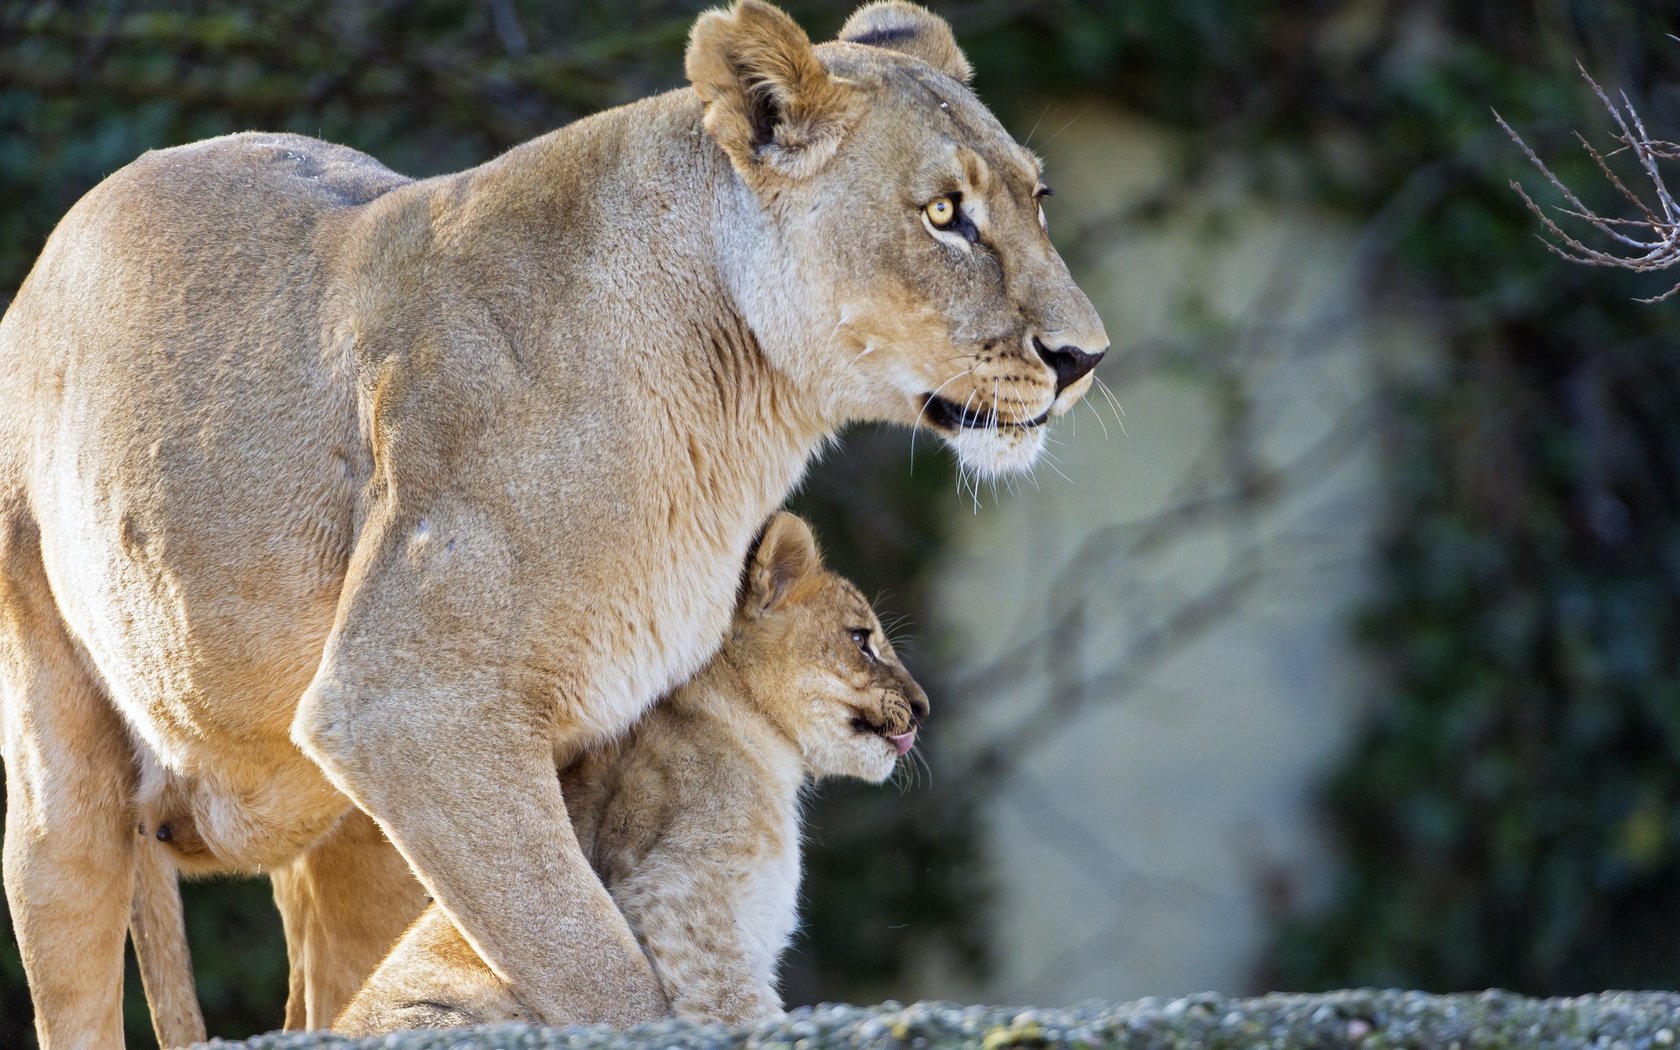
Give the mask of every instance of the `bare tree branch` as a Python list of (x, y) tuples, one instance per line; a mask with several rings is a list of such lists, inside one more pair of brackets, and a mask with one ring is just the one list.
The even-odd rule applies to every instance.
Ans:
[[(1651, 137), (1626, 93), (1619, 93), (1620, 105), (1579, 65), (1581, 74), (1610, 115), (1618, 131), (1614, 138), (1623, 146), (1611, 154), (1630, 150), (1653, 190), (1655, 206), (1628, 186), (1610, 165), (1605, 155), (1578, 133), (1575, 137), (1611, 186), (1638, 210), (1640, 218), (1606, 217), (1586, 205), (1538, 156), (1495, 109), (1495, 120), (1567, 203), (1567, 207), (1553, 205), (1550, 211), (1586, 224), (1628, 251), (1596, 249), (1568, 232), (1514, 180), (1509, 184), (1556, 242), (1541, 238), (1547, 248), (1564, 259), (1580, 264), (1646, 272), (1667, 269), (1680, 261), (1680, 207), (1666, 185), (1658, 161), (1680, 159), (1680, 144)], [(1680, 283), (1661, 294), (1637, 301), (1656, 304), (1680, 292)], [(1649, 239), (1642, 239), (1630, 230), (1650, 230)]]

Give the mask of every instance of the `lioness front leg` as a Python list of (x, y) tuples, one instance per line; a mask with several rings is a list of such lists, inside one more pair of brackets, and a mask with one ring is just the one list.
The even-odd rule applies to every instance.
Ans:
[[(516, 997), (543, 1022), (630, 1024), (666, 1015), (664, 1000), (631, 931), (581, 851), (567, 815), (555, 771), (557, 751), (582, 749), (586, 733), (600, 733), (602, 712), (591, 722), (586, 662), (561, 656), (590, 625), (586, 616), (541, 616), (554, 590), (526, 591), (509, 567), (553, 555), (485, 525), (468, 509), (434, 500), (423, 513), (402, 514), (388, 505), (377, 510), (353, 557), (340, 612), (317, 676), (299, 703), (292, 736), (340, 789), (377, 822), (448, 916)], [(607, 1005), (598, 1016), (577, 1016), (577, 988), (597, 989), (588, 1001)], [(570, 678), (552, 668), (580, 667)]]
[[(309, 750), (339, 786), (378, 821), (447, 914), (518, 999), (537, 1016), (551, 1024), (590, 1023), (629, 1025), (666, 1015), (666, 1008), (653, 976), (626, 923), (584, 857), (567, 816), (554, 770), (553, 747), (516, 698), (500, 696), (488, 703), (434, 682), (399, 693), (368, 693), (339, 683), (313, 689), (305, 701), (311, 727)], [(601, 1005), (599, 1015), (579, 1015), (580, 1000)], [(579, 997), (580, 986), (597, 993)]]

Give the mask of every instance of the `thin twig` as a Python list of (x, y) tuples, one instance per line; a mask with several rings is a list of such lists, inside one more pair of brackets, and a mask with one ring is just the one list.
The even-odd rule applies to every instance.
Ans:
[[(1609, 184), (1638, 211), (1640, 218), (1608, 217), (1587, 206), (1539, 157), (1496, 110), (1494, 118), (1541, 174), (1562, 196), (1567, 206), (1552, 205), (1549, 211), (1536, 203), (1519, 182), (1509, 183), (1553, 240), (1541, 237), (1543, 245), (1562, 258), (1580, 264), (1644, 272), (1668, 269), (1680, 261), (1680, 207), (1663, 180), (1658, 161), (1680, 159), (1680, 145), (1651, 137), (1626, 92), (1619, 93), (1619, 106), (1581, 66), (1577, 68), (1609, 114), (1617, 129), (1615, 140), (1623, 146), (1609, 155), (1631, 151), (1654, 194), (1655, 205), (1632, 189), (1611, 167), (1606, 156), (1578, 132), (1575, 137)], [(1594, 248), (1560, 226), (1552, 213), (1585, 223), (1630, 252)], [(1638, 302), (1658, 303), (1680, 292), (1680, 283), (1660, 294)], [(1642, 239), (1630, 230), (1649, 230), (1651, 239)]]

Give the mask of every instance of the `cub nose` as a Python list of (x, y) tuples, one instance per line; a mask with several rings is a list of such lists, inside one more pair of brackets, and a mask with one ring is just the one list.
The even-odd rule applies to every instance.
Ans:
[(1066, 345), (1051, 349), (1035, 336), (1032, 342), (1038, 354), (1054, 372), (1057, 378), (1056, 388), (1058, 393), (1092, 371), (1106, 352), (1107, 346), (1095, 352), (1087, 352), (1076, 346)]
[(930, 706), (925, 696), (916, 695), (911, 697), (909, 701), (912, 715), (912, 724), (918, 726), (924, 721), (930, 712)]

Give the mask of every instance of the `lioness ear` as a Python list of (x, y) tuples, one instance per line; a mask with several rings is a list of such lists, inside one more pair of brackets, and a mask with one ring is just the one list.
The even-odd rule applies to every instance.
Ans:
[(949, 25), (943, 18), (918, 5), (895, 0), (879, 0), (858, 9), (843, 25), (838, 40), (879, 47), (902, 52), (925, 62), (961, 83), (968, 84), (973, 71), (956, 42)]
[(784, 511), (772, 515), (765, 527), (761, 538), (749, 561), (746, 577), (745, 603), (748, 611), (758, 614), (777, 608), (794, 590), (800, 582), (821, 569), (821, 559), (811, 529), (802, 518)]
[(712, 10), (701, 15), (692, 29), (686, 60), (686, 74), (705, 106), (704, 126), (744, 175), (768, 168), (796, 178), (813, 173), (835, 153), (860, 102), (860, 93), (852, 86), (831, 76), (819, 61), (805, 32), (784, 12), (759, 0), (740, 0), (731, 10)]

